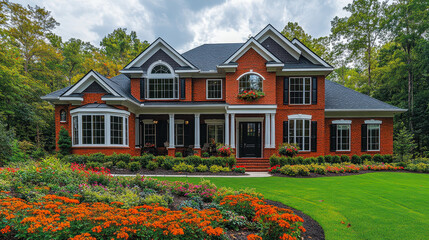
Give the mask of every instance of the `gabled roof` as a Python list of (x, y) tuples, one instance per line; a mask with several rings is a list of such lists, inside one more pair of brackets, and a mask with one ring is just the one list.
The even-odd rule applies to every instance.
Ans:
[(401, 109), (361, 93), (348, 88), (340, 84), (327, 80), (325, 80), (325, 111), (345, 111), (349, 110), (354, 111), (360, 110), (365, 111), (375, 110), (380, 111), (403, 112), (407, 110)]
[(256, 39), (252, 37), (251, 38), (250, 37), (246, 43), (245, 43), (228, 58), (221, 64), (228, 64), (237, 60), (245, 53), (251, 48), (255, 50), (258, 54), (265, 58), (268, 61), (276, 62), (277, 63), (281, 63), (281, 61), (275, 56), (261, 45), (258, 41), (254, 40)]
[(302, 56), (303, 55), (308, 59), (309, 59), (315, 64), (319, 64), (324, 66), (325, 67), (329, 68), (333, 68), (333, 67), (316, 54), (310, 49), (306, 46), (300, 41), (298, 39), (294, 38), (292, 41), (292, 43), (296, 45), (302, 52)]
[(109, 93), (115, 96), (119, 96), (121, 95), (117, 92), (118, 90), (113, 86), (111, 86), (105, 81), (104, 76), (93, 70), (91, 70), (85, 75), (77, 82), (74, 85), (61, 95), (61, 97), (66, 97), (71, 95), (72, 94), (76, 93), (80, 93), (87, 88), (91, 82), (95, 81)]
[(135, 58), (128, 64), (125, 67), (121, 72), (126, 72), (127, 70), (131, 70), (137, 68), (139, 68), (143, 63), (160, 49), (162, 49), (179, 64), (183, 67), (188, 67), (192, 69), (196, 69), (196, 67), (190, 62), (181, 55), (173, 48), (161, 38), (159, 38), (153, 42), (150, 46), (143, 51)]
[(221, 43), (217, 44), (206, 44), (199, 46), (184, 53), (181, 55), (190, 61), (202, 71), (216, 71), (216, 66), (223, 62), (243, 45), (243, 43)]

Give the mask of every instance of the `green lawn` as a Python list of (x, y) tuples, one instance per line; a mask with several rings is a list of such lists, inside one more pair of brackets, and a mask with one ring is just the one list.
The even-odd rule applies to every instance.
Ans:
[[(322, 225), (328, 240), (337, 239), (429, 239), (429, 175), (424, 174), (380, 172), (367, 174), (341, 177), (329, 177), (305, 179), (272, 177), (268, 178), (208, 178), (218, 186), (226, 186), (234, 188), (240, 188), (251, 187), (264, 194), (267, 199), (279, 201), (302, 211), (311, 216)], [(168, 180), (187, 180), (191, 182), (199, 182), (201, 178), (164, 178)], [(350, 223), (351, 227), (347, 229), (346, 224)], [(341, 224), (342, 220), (345, 224)]]

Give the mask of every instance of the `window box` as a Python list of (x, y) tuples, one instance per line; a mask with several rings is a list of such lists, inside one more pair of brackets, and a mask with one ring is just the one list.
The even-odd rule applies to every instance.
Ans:
[(265, 96), (265, 93), (260, 91), (248, 90), (248, 91), (246, 90), (239, 94), (238, 93), (238, 98), (247, 101), (254, 101)]

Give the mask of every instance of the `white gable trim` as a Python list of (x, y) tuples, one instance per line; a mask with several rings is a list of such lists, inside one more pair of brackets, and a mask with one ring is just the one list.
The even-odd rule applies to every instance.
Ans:
[(256, 72), (250, 71), (245, 73), (244, 73), (237, 78), (236, 80), (238, 80), (242, 77), (249, 74), (253, 74), (257, 75), (263, 79), (261, 80), (265, 80), (265, 78), (260, 74)]
[(296, 47), (292, 42), (284, 36), (271, 25), (269, 24), (260, 32), (255, 36), (255, 39), (260, 42), (262, 42), (271, 36), (275, 42), (276, 41), (278, 43), (296, 59), (298, 60), (301, 54), (301, 50)]
[(91, 70), (88, 74), (87, 74), (72, 87), (63, 94), (62, 96), (68, 96), (73, 93), (80, 89), (84, 90), (93, 82), (91, 78), (103, 87), (106, 91), (115, 96), (120, 96), (116, 91), (108, 86), (95, 72)]
[[(142, 52), (123, 69), (126, 70), (132, 67), (138, 63), (142, 64), (147, 60), (155, 53), (160, 49), (167, 50), (167, 54), (174, 60), (178, 63), (182, 65), (186, 65), (192, 68), (192, 69), (196, 69), (196, 67), (188, 61), (182, 56), (174, 49), (161, 38), (159, 38), (154, 42), (146, 49)], [(136, 66), (139, 67), (141, 66)]]
[(382, 124), (382, 121), (380, 120), (376, 120), (372, 119), (370, 120), (365, 120), (365, 124)]
[(333, 119), (332, 124), (337, 124), (350, 125), (352, 122), (352, 120), (346, 120), (342, 119), (340, 120), (334, 120)]
[(253, 38), (250, 38), (247, 42), (240, 47), (233, 55), (226, 60), (223, 64), (229, 64), (230, 62), (234, 62), (238, 59), (251, 48), (253, 48), (257, 53), (263, 57), (268, 61), (274, 61), (280, 63), (282, 62), (270, 52), (267, 50), (258, 42)]
[(312, 116), (310, 115), (300, 114), (296, 114), (294, 115), (288, 115), (288, 119), (298, 119), (311, 120), (312, 118)]
[(293, 39), (292, 42), (295, 45), (300, 49), (302, 50), (302, 54), (305, 55), (303, 56), (310, 60), (315, 64), (320, 64), (328, 68), (332, 68), (332, 66), (331, 66), (318, 56), (313, 52), (306, 46), (296, 39)]

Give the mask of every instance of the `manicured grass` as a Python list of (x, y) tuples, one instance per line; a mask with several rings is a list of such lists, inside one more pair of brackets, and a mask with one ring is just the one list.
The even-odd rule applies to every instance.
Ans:
[[(313, 178), (309, 179), (272, 177), (268, 178), (205, 178), (219, 186), (225, 186), (235, 188), (254, 188), (268, 199), (279, 201), (302, 211), (311, 216), (322, 225), (328, 240), (337, 239), (428, 239), (429, 233), (429, 174), (379, 172), (352, 176)], [(191, 182), (199, 182), (201, 178), (164, 178), (168, 180), (187, 180)], [(352, 226), (347, 228), (348, 222)], [(341, 224), (342, 220), (346, 224)]]

